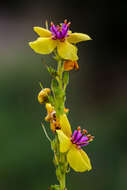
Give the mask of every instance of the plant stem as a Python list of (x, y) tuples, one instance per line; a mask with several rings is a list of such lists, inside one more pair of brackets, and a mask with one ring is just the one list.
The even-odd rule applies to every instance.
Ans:
[(62, 60), (59, 56), (57, 59), (58, 64), (57, 69), (57, 75), (58, 73), (57, 79), (58, 85), (58, 89), (57, 93), (58, 91), (55, 102), (56, 110), (56, 116), (59, 118), (61, 114), (65, 113), (64, 112), (64, 110), (65, 94), (63, 84), (63, 69)]
[(57, 162), (56, 171), (56, 175), (60, 185), (59, 188), (59, 190), (65, 190), (66, 186), (66, 173), (68, 165), (66, 161), (66, 154), (60, 153), (58, 136), (56, 134), (55, 140), (56, 138), (56, 154), (55, 154), (57, 157)]
[[(54, 150), (54, 154), (56, 159), (55, 164), (56, 162), (56, 175), (59, 182), (59, 190), (65, 190), (66, 188), (66, 173), (68, 166), (68, 164), (66, 160), (66, 154), (64, 154), (60, 152), (59, 141), (57, 135), (55, 137), (55, 141), (56, 145)], [(65, 100), (64, 96), (65, 96), (64, 92), (63, 73), (64, 70), (63, 69), (62, 59), (58, 56), (56, 55), (57, 60), (58, 64), (57, 69), (58, 77), (57, 79), (60, 92), (61, 93), (57, 96), (56, 101), (56, 116), (59, 117), (60, 117), (60, 115), (64, 113), (64, 104)]]
[(60, 190), (65, 190), (66, 184), (65, 186), (66, 182), (65, 177), (66, 179), (65, 173), (64, 173), (61, 178), (60, 185)]

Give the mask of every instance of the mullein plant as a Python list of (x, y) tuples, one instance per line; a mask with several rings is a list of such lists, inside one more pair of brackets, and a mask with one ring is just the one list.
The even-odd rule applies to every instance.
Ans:
[(29, 43), (30, 47), (37, 53), (42, 55), (47, 54), (51, 56), (53, 60), (55, 60), (56, 64), (54, 67), (50, 66), (47, 66), (47, 69), (52, 79), (50, 88), (42, 88), (38, 95), (38, 99), (39, 103), (45, 105), (47, 113), (45, 117), (45, 121), (49, 123), (51, 130), (53, 134), (53, 139), (50, 139), (42, 122), (42, 126), (46, 136), (51, 144), (52, 149), (54, 154), (53, 162), (55, 166), (57, 179), (58, 179), (59, 183), (58, 185), (51, 185), (48, 190), (67, 190), (66, 185), (66, 175), (70, 170), (70, 168), (77, 172), (83, 172), (88, 171), (92, 169), (91, 163), (89, 157), (83, 149), (86, 146), (92, 141), (94, 137), (89, 134), (85, 129), (81, 129), (79, 126), (72, 132), (71, 126), (67, 116), (69, 111), (65, 106), (66, 96), (66, 89), (69, 82), (69, 72), (74, 69), (79, 70), (77, 50), (76, 44), (83, 41), (92, 40), (88, 35), (81, 33), (73, 33), (70, 29), (70, 22), (65, 21), (60, 24), (55, 26), (53, 22), (51, 22), (50, 30), (48, 27), (48, 24), (46, 20), (46, 28), (38, 27), (38, 26), (33, 28), (34, 30), (39, 36), (35, 41)]

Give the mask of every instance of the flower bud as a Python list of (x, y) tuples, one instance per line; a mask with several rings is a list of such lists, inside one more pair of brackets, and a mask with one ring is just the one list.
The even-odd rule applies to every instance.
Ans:
[(46, 89), (41, 90), (38, 95), (38, 100), (40, 104), (41, 104), (48, 101), (48, 96), (50, 93), (50, 89), (48, 88), (44, 88)]
[(77, 61), (66, 60), (65, 62), (64, 60), (64, 71), (69, 71), (74, 69), (77, 70), (79, 69), (79, 65), (78, 65)]

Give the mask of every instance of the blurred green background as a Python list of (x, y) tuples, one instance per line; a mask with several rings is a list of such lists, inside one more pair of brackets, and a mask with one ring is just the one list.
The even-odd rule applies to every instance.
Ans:
[(34, 53), (28, 46), (28, 42), (37, 38), (31, 27), (36, 26), (43, 26), (46, 19), (50, 22), (51, 20), (57, 23), (61, 22), (66, 18), (72, 22), (71, 27), (72, 31), (80, 32), (89, 34), (93, 39), (93, 41), (82, 43), (78, 45), (80, 58), (79, 63), (80, 69), (76, 72), (71, 70), (70, 79), (70, 83), (67, 90), (68, 94), (66, 105), (70, 110), (69, 117), (73, 129), (79, 125), (83, 128), (86, 128), (91, 134), (95, 136), (95, 141), (85, 148), (85, 150), (91, 159), (93, 170), (89, 172), (79, 174), (71, 171), (67, 178), (67, 184), (68, 190), (88, 189), (101, 190), (127, 190), (127, 126), (127, 79), (126, 64), (127, 60), (125, 38), (125, 31), (124, 31), (126, 20), (125, 9), (127, 3), (116, 3), (105, 1), (86, 1), (82, 2), (72, 1), (28, 1), (20, 1), (16, 3), (12, 1), (5, 1), (1, 3), (0, 12), (0, 21), (1, 25), (0, 30), (0, 148), (1, 152), (0, 157), (0, 190), (29, 190), (39, 190), (48, 189), (48, 185), (57, 183), (54, 167), (52, 163), (53, 153), (51, 152), (50, 145), (43, 132), (40, 124), (45, 115), (44, 107), (41, 107), (37, 101), (37, 95), (40, 90), (39, 83), (41, 80), (45, 87), (49, 87), (50, 82), (50, 78), (42, 62), (43, 57)]

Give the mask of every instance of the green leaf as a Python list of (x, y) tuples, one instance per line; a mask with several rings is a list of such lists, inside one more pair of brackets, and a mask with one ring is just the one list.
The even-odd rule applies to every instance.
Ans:
[(69, 82), (69, 72), (64, 72), (63, 78), (64, 88), (65, 90)]

